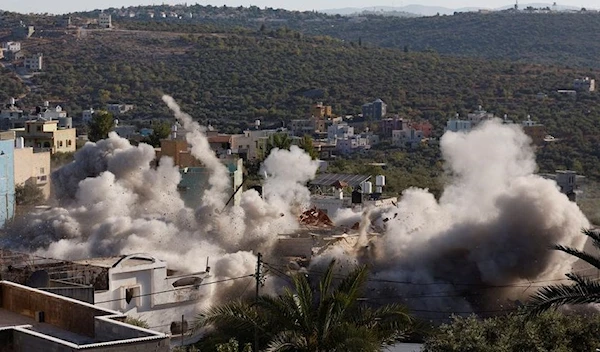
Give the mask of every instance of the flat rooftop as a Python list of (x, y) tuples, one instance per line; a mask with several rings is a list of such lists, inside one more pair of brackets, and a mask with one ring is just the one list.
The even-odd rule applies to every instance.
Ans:
[(17, 313), (6, 310), (7, 309), (0, 308), (0, 329), (21, 326), (21, 327), (29, 325), (27, 329), (49, 336), (80, 345), (98, 342), (95, 339), (68, 331), (46, 323), (41, 323), (37, 322), (33, 319)]

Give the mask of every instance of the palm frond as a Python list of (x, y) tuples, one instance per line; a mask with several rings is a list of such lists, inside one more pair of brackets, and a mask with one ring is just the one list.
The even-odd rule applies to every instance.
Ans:
[(577, 304), (600, 303), (600, 283), (591, 280), (574, 274), (570, 274), (569, 278), (576, 282), (574, 285), (567, 285), (563, 284), (544, 287), (539, 290), (531, 298), (531, 302), (526, 306), (526, 310), (529, 314), (536, 315), (544, 311), (566, 304)]
[(247, 329), (262, 325), (256, 309), (245, 302), (239, 301), (233, 301), (226, 304), (215, 306), (200, 314), (194, 323), (192, 329), (197, 330), (207, 326), (212, 325), (218, 328), (222, 326), (226, 326), (241, 329)]
[(308, 349), (306, 338), (300, 334), (296, 331), (285, 330), (278, 333), (270, 342), (268, 346), (265, 351), (267, 352), (304, 351), (308, 351), (307, 347)]
[(312, 326), (313, 308), (313, 293), (307, 278), (301, 274), (297, 274), (292, 277), (294, 285), (296, 292), (295, 298), (297, 302), (298, 309), (297, 309), (299, 317), (302, 321), (302, 325), (306, 328)]
[(582, 233), (592, 239), (592, 242), (595, 248), (600, 249), (600, 232), (589, 229), (584, 229), (583, 231), (582, 229)]
[(340, 283), (337, 287), (335, 291), (336, 296), (340, 299), (344, 296), (346, 299), (346, 307), (350, 305), (355, 303), (360, 294), (360, 290), (364, 287), (367, 279), (368, 273), (366, 266), (363, 265), (358, 267), (347, 275)]
[(574, 256), (582, 260), (599, 269), (600, 269), (600, 257), (598, 257), (583, 251), (581, 251), (575, 248), (559, 245), (555, 245), (553, 249), (559, 250), (566, 253)]

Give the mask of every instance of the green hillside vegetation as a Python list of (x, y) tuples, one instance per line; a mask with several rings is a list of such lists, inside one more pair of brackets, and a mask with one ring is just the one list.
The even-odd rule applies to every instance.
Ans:
[(462, 13), (451, 16), (443, 16), (412, 18), (400, 18), (377, 16), (368, 16), (365, 21), (357, 23), (350, 20), (337, 20), (334, 26), (318, 23), (305, 29), (306, 33), (332, 36), (356, 43), (359, 39), (365, 44), (418, 51), (433, 50), (441, 54), (509, 60), (523, 62), (600, 68), (600, 43), (596, 34), (600, 31), (600, 13), (525, 13), (497, 12), (488, 14), (472, 13)]
[[(235, 28), (276, 30), (284, 26), (311, 35), (325, 35), (356, 43), (361, 42), (366, 45), (420, 51), (432, 50), (442, 54), (508, 60), (523, 62), (600, 68), (600, 43), (597, 37), (600, 27), (600, 13), (589, 11), (574, 13), (559, 12), (537, 13), (530, 11), (507, 11), (488, 13), (457, 13), (452, 16), (405, 18), (375, 14), (367, 14), (358, 18), (326, 15), (322, 13), (289, 11), (279, 9), (251, 7), (179, 6), (158, 6), (131, 7), (126, 10), (142, 14), (133, 18), (118, 16), (124, 12), (120, 9), (107, 9), (112, 14), (116, 25), (122, 28), (165, 30), (197, 28), (209, 28), (228, 31)], [(83, 18), (96, 19), (98, 11), (74, 14)], [(158, 14), (176, 12), (180, 18), (162, 18)], [(152, 19), (145, 14), (152, 11), (156, 16)]]

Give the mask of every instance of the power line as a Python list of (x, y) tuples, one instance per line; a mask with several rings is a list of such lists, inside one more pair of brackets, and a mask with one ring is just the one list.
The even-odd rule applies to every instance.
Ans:
[[(254, 274), (247, 275), (238, 277), (219, 280), (193, 285), (193, 287), (203, 286), (221, 283), (250, 277), (254, 277)], [(178, 291), (183, 289), (187, 289), (190, 287), (183, 287), (167, 290), (154, 292), (143, 294), (131, 296), (131, 298), (135, 298), (154, 295), (158, 294), (171, 292)], [(121, 298), (113, 299), (102, 301), (96, 302), (93, 304), (99, 304), (112, 302), (126, 299), (126, 297)]]

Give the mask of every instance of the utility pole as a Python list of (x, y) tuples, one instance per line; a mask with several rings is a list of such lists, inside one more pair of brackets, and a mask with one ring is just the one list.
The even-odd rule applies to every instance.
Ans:
[[(259, 293), (259, 288), (261, 284), (261, 276), (262, 258), (262, 254), (258, 253), (257, 257), (257, 261), (255, 277), (256, 286), (255, 289), (255, 309), (257, 309), (256, 304), (258, 303)], [(255, 323), (254, 330), (254, 352), (259, 352), (258, 326)]]

